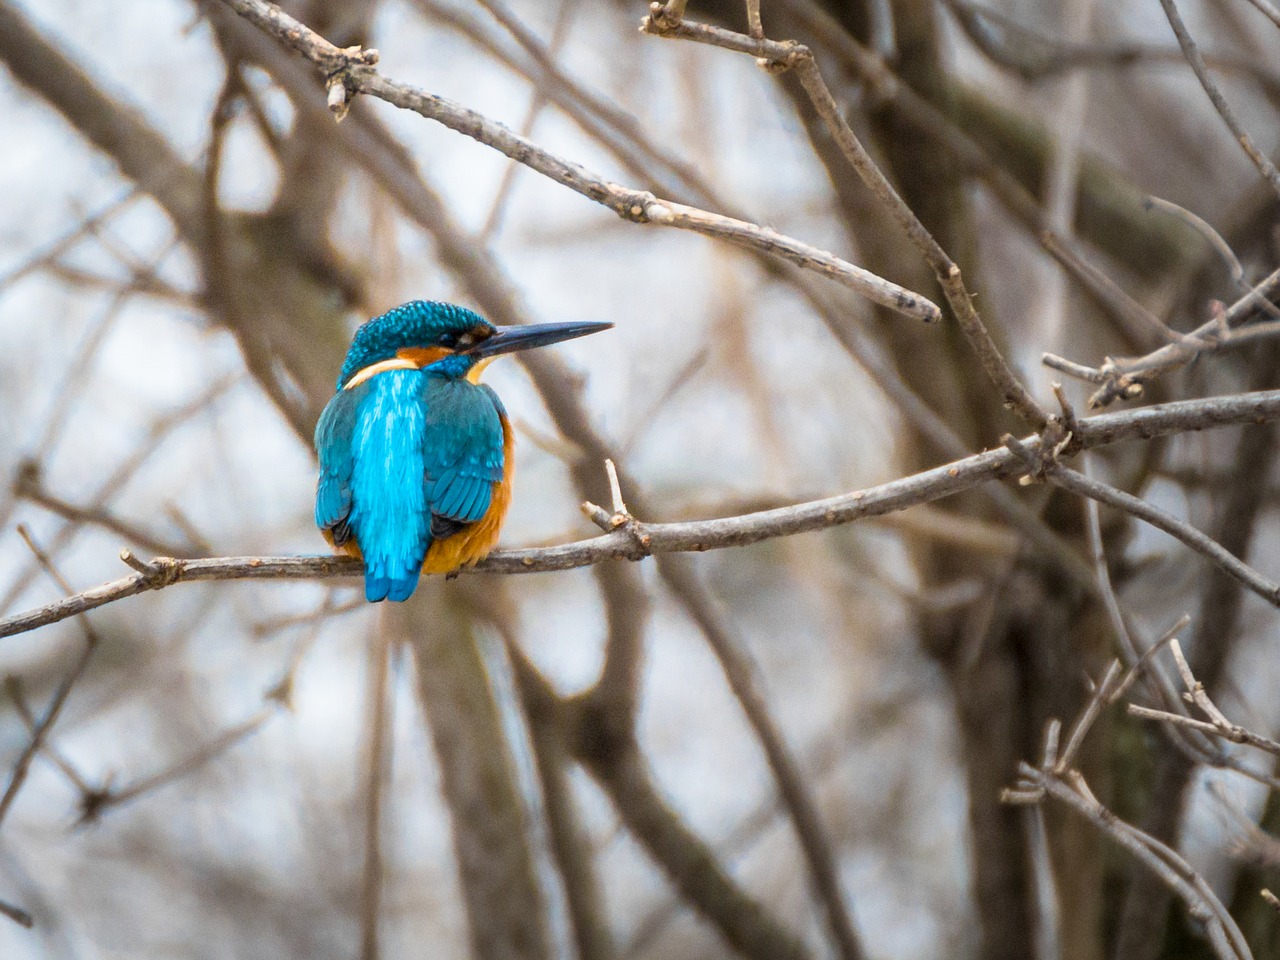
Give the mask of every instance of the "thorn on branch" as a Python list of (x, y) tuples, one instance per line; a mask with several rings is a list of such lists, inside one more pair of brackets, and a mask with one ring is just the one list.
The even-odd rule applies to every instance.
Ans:
[(341, 122), (347, 114), (350, 104), (346, 88), (341, 78), (329, 79), (327, 86), (327, 107), (334, 116), (335, 122)]
[(606, 458), (605, 464), (611, 495), (613, 509), (616, 515), (627, 516), (628, 511), (621, 492), (620, 483), (616, 467), (612, 459)]
[(379, 61), (379, 52), (375, 49), (363, 49), (357, 45), (343, 49), (331, 57), (335, 64), (326, 73), (327, 105), (336, 122), (340, 122), (346, 117), (357, 90), (359, 85), (352, 81), (352, 70), (356, 67), (371, 67)]
[(630, 560), (640, 560), (652, 555), (652, 538), (643, 525), (631, 515), (623, 499), (616, 467), (611, 459), (606, 459), (605, 464), (610, 488), (613, 511), (609, 512), (602, 507), (589, 501), (582, 502), (581, 507), (584, 514), (605, 532), (611, 532), (621, 529), (628, 533), (634, 545), (634, 550), (625, 556)]
[(1051, 386), (1062, 412), (1062, 420), (1068, 432), (1073, 434), (1078, 433), (1077, 426), (1077, 418), (1074, 408), (1064, 390), (1062, 383), (1054, 381)]
[(659, 35), (676, 28), (681, 24), (686, 6), (686, 0), (669, 0), (665, 3), (655, 0), (649, 4), (649, 14), (642, 19), (640, 29), (643, 32)]
[(1069, 428), (1068, 423), (1075, 424), (1074, 413), (1070, 419), (1049, 414), (1041, 434), (1041, 441), (1038, 451), (1033, 451), (1017, 438), (1010, 434), (1002, 436), (1002, 443), (1028, 466), (1028, 472), (1019, 479), (1019, 484), (1025, 486), (1041, 481), (1058, 466), (1058, 459), (1071, 448), (1073, 441), (1079, 446), (1080, 441), (1076, 439), (1076, 433)]
[(178, 559), (166, 557), (155, 557), (150, 562), (142, 560), (125, 547), (118, 555), (124, 563), (145, 577), (149, 589), (160, 589), (176, 582), (181, 572), (181, 564)]

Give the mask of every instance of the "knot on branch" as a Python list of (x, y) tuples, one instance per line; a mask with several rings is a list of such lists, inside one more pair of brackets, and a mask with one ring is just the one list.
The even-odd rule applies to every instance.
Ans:
[(1027, 465), (1028, 472), (1018, 480), (1022, 486), (1040, 481), (1058, 467), (1060, 458), (1075, 454), (1084, 446), (1075, 412), (1060, 383), (1054, 382), (1052, 388), (1061, 408), (1061, 414), (1047, 414), (1045, 424), (1040, 434), (1038, 449), (1034, 451), (1012, 435), (1006, 434), (1002, 439), (1003, 444)]
[(678, 28), (682, 23), (685, 3), (678, 0), (664, 3), (659, 0), (655, 0), (649, 4), (649, 13), (642, 19), (640, 27), (641, 32), (662, 36)]
[(143, 561), (126, 548), (120, 551), (120, 560), (143, 576), (147, 589), (161, 589), (175, 583), (181, 575), (182, 565), (180, 560), (168, 557), (156, 557), (149, 561)]
[(775, 43), (770, 46), (784, 48), (781, 52), (756, 58), (757, 65), (768, 73), (775, 75), (783, 73), (791, 69), (802, 60), (813, 60), (811, 51), (805, 46), (794, 40), (783, 40)]
[(77, 818), (77, 826), (89, 826), (98, 822), (107, 808), (114, 802), (114, 796), (108, 784), (97, 788), (86, 788), (82, 793), (78, 803), (79, 811)]
[(1067, 419), (1056, 415), (1050, 415), (1040, 436), (1040, 442), (1037, 449), (1033, 450), (1017, 438), (1008, 433), (1001, 439), (1006, 447), (1023, 461), (1028, 471), (1019, 480), (1020, 485), (1027, 485), (1041, 481), (1059, 467), (1058, 461), (1075, 439), (1075, 434), (1067, 428)]
[(671, 209), (659, 201), (652, 193), (615, 188), (609, 204), (622, 219), (639, 224), (654, 223), (660, 224), (669, 222), (673, 215)]
[(1099, 385), (1097, 390), (1087, 400), (1090, 409), (1099, 409), (1107, 406), (1118, 399), (1131, 400), (1143, 396), (1145, 380), (1159, 372), (1159, 368), (1146, 369), (1140, 360), (1117, 360), (1108, 356), (1098, 369), (1079, 364), (1051, 353), (1044, 353), (1041, 360), (1045, 365), (1083, 381)]
[(341, 49), (330, 57), (330, 64), (325, 71), (325, 75), (328, 108), (334, 116), (335, 122), (341, 122), (345, 117), (355, 96), (360, 90), (355, 74), (356, 68), (369, 68), (379, 61), (379, 52), (375, 49), (364, 49), (357, 45)]
[(605, 532), (625, 531), (630, 537), (632, 549), (623, 556), (636, 562), (652, 555), (652, 538), (641, 523), (632, 516), (623, 499), (621, 491), (621, 484), (615, 464), (611, 459), (606, 459), (605, 464), (613, 505), (612, 513), (589, 501), (582, 503), (583, 513)]
[(1144, 392), (1144, 381), (1138, 374), (1126, 372), (1125, 368), (1111, 357), (1107, 357), (1098, 371), (1100, 375), (1100, 387), (1088, 398), (1088, 404), (1091, 409), (1099, 409), (1107, 406), (1116, 400), (1130, 400), (1140, 398)]
[(604, 531), (610, 533), (622, 531), (630, 537), (631, 549), (624, 554), (626, 559), (637, 561), (644, 559), (652, 555), (652, 539), (642, 523), (625, 510), (610, 512), (596, 504), (586, 501), (581, 506), (585, 515)]
[(41, 480), (42, 470), (41, 465), (37, 460), (30, 458), (24, 458), (20, 463), (15, 473), (13, 484), (13, 492), (16, 497), (25, 498), (42, 488)]

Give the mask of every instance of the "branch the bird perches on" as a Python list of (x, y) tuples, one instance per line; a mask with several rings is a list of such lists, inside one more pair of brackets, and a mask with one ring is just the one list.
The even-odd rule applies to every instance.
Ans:
[[(640, 559), (651, 554), (703, 551), (738, 546), (828, 528), (899, 511), (1027, 472), (1028, 466), (1019, 454), (1001, 447), (867, 489), (734, 517), (674, 523), (639, 523), (633, 519), (597, 537), (550, 547), (498, 550), (465, 572), (496, 574), (517, 574), (573, 569), (613, 559)], [(185, 581), (353, 578), (363, 572), (358, 559), (332, 556), (293, 557), (159, 558), (140, 567), (135, 575), (101, 585), (47, 605), (0, 620), (0, 638), (26, 632), (137, 594)], [(1119, 442), (1232, 425), (1261, 424), (1280, 420), (1280, 389), (1171, 403), (1077, 420), (1066, 455)], [(1029, 437), (1019, 442), (1034, 455), (1042, 448), (1040, 437)]]

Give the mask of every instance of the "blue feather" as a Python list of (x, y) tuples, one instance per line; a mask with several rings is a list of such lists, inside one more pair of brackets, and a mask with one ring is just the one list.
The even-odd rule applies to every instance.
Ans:
[(503, 428), (495, 396), (490, 389), (427, 367), (425, 371), (426, 440), (424, 490), (432, 513), (464, 523), (477, 522), (485, 516), (491, 504), (493, 484), (502, 480), (504, 471)]
[(430, 541), (428, 509), (423, 487), (425, 412), (422, 401), (423, 374), (415, 370), (391, 370), (370, 378), (371, 390), (360, 406), (352, 443), (353, 465), (351, 481), (352, 507), (349, 521), (363, 555), (366, 574), (366, 596), (371, 602), (383, 599), (404, 600), (414, 591)]
[(315, 509), (315, 525), (324, 530), (331, 530), (346, 519), (351, 510), (352, 444), (360, 405), (370, 392), (370, 384), (364, 383), (348, 391), (341, 391), (332, 398), (322, 413), (315, 432), (315, 444), (320, 463)]

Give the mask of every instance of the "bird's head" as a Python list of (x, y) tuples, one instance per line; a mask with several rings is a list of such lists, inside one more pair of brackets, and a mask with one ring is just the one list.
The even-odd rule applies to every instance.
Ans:
[(559, 342), (610, 328), (613, 324), (604, 322), (571, 322), (502, 327), (496, 326), (474, 312), (454, 304), (430, 301), (410, 301), (362, 324), (354, 336), (337, 383), (338, 390), (352, 387), (381, 371), (389, 369), (418, 369), (433, 366), (446, 376), (474, 378), (490, 360), (502, 354)]

